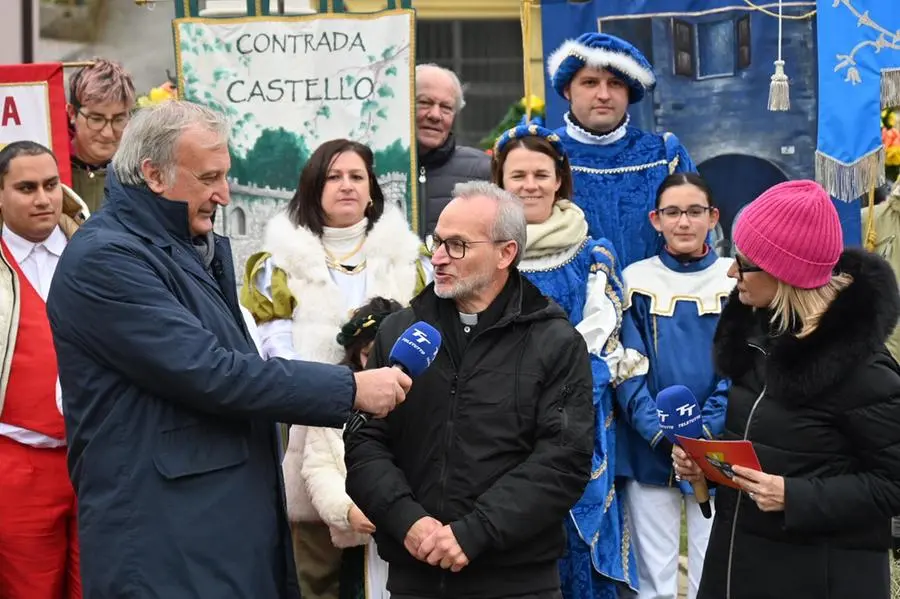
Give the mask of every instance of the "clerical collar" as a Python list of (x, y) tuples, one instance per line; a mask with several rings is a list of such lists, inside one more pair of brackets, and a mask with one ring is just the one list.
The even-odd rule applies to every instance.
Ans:
[(473, 314), (461, 312), (458, 312), (460, 321), (463, 326), (463, 331), (468, 334), (477, 326), (479, 318), (479, 314)]
[(600, 134), (589, 130), (574, 117), (571, 112), (567, 112), (564, 116), (567, 134), (573, 139), (581, 143), (592, 145), (610, 145), (622, 139), (626, 135), (628, 126), (630, 122), (630, 115), (626, 114), (625, 118), (621, 124), (611, 131), (605, 134)]

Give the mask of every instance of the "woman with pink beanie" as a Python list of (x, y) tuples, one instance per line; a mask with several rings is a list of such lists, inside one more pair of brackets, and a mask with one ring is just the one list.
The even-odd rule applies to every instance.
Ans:
[[(813, 181), (793, 181), (774, 186), (745, 208), (734, 228), (736, 259), (728, 274), (738, 282), (722, 314), (715, 337), (714, 350), (718, 371), (732, 380), (723, 439), (750, 439), (761, 463), (762, 472), (734, 466), (739, 490), (721, 486), (717, 491), (715, 517), (697, 599), (844, 598), (889, 599), (890, 518), (900, 513), (900, 369), (883, 345), (900, 316), (897, 282), (883, 258), (854, 249), (844, 250), (840, 221), (827, 193)], [(677, 474), (687, 481), (698, 481), (703, 473), (678, 447), (672, 452)]]

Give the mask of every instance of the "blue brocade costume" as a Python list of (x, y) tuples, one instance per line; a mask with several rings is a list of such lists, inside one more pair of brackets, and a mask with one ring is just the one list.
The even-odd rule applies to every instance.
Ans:
[(642, 366), (627, 374), (617, 388), (619, 409), (617, 457), (617, 475), (646, 484), (662, 486), (679, 486), (684, 493), (692, 493), (689, 485), (675, 483), (669, 448), (662, 452), (658, 445), (663, 436), (657, 416), (656, 397), (660, 390), (672, 385), (684, 385), (690, 388), (701, 407), (704, 435), (711, 440), (723, 432), (729, 382), (716, 374), (713, 362), (713, 340), (722, 307), (736, 282), (726, 275), (733, 261), (729, 258), (720, 258), (711, 250), (701, 259), (681, 263), (664, 249), (657, 256), (634, 264), (624, 270), (627, 298), (621, 338), (626, 350), (640, 356)]
[(661, 246), (661, 238), (649, 223), (648, 214), (654, 209), (657, 189), (665, 177), (674, 172), (695, 172), (696, 168), (686, 150), (674, 134), (656, 135), (624, 124), (619, 128), (604, 136), (595, 135), (579, 127), (566, 115), (567, 125), (557, 130), (570, 159), (574, 186), (573, 202), (583, 210), (589, 227), (589, 235), (595, 239), (608, 238), (616, 249), (622, 269), (634, 262), (656, 255)]
[(566, 523), (568, 538), (566, 554), (560, 562), (561, 583), (564, 599), (613, 599), (617, 598), (616, 580), (635, 588), (637, 581), (636, 564), (614, 484), (616, 427), (613, 412), (614, 395), (611, 385), (611, 368), (615, 371), (617, 358), (623, 351), (618, 339), (624, 290), (614, 250), (608, 241), (588, 239), (564, 256), (523, 261), (520, 271), (545, 294), (557, 302), (566, 312), (585, 337), (591, 354), (593, 377), (596, 431), (591, 478), (581, 499), (571, 511)]

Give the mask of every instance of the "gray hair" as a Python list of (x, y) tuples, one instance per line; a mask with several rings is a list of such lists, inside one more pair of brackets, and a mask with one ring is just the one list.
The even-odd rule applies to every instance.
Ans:
[(216, 133), (224, 144), (228, 142), (230, 126), (225, 116), (220, 113), (201, 105), (185, 101), (171, 100), (140, 109), (131, 120), (125, 130), (118, 148), (112, 160), (112, 166), (120, 182), (125, 185), (137, 186), (145, 182), (141, 167), (144, 161), (148, 160), (161, 170), (166, 181), (171, 183), (174, 177), (175, 159), (175, 147), (181, 135), (185, 130), (195, 127)]
[(455, 112), (458, 114), (465, 106), (463, 87), (459, 78), (455, 72), (447, 68), (441, 66), (435, 63), (426, 63), (417, 65), (415, 69), (417, 78), (423, 70), (436, 70), (443, 73), (450, 79), (456, 90), (456, 103)]
[(452, 193), (453, 199), (471, 199), (477, 197), (485, 197), (497, 202), (498, 210), (491, 228), (491, 239), (499, 241), (513, 240), (517, 245), (517, 251), (511, 267), (517, 267), (525, 251), (527, 234), (527, 224), (522, 201), (518, 196), (488, 181), (472, 181), (456, 184)]

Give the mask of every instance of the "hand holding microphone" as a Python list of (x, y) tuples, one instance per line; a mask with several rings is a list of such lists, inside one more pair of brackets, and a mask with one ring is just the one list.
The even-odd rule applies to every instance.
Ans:
[(346, 428), (345, 434), (352, 434), (372, 418), (383, 418), (404, 400), (412, 384), (412, 378), (418, 376), (427, 369), (435, 358), (443, 341), (440, 334), (434, 327), (420, 320), (408, 328), (397, 340), (392, 348), (389, 357), (391, 368), (382, 368), (356, 373), (357, 394), (354, 406), (355, 411)]
[(354, 409), (370, 414), (377, 418), (383, 418), (397, 406), (405, 400), (405, 396), (412, 384), (411, 378), (400, 369), (393, 367), (385, 367), (377, 369), (355, 373), (357, 392), (354, 405)]
[[(658, 394), (656, 400), (660, 428), (668, 440), (679, 450), (676, 435), (691, 438), (701, 438), (703, 435), (701, 409), (695, 397), (689, 388), (681, 385), (675, 385), (663, 389)], [(705, 477), (694, 478), (694, 473), (692, 469), (684, 470), (691, 475), (684, 478), (690, 482), (704, 518), (711, 518), (712, 514), (709, 498), (709, 492)], [(689, 459), (685, 453), (684, 458)]]

